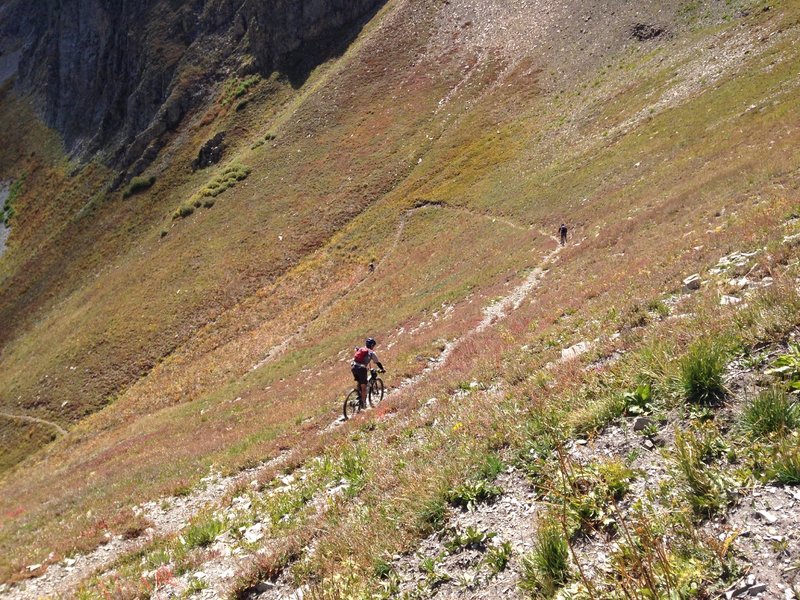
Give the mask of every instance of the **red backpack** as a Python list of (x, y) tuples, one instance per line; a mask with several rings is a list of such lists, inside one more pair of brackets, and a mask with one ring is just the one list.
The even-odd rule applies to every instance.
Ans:
[(361, 364), (366, 364), (368, 360), (370, 350), (366, 347), (356, 348), (356, 350), (353, 358), (354, 362)]

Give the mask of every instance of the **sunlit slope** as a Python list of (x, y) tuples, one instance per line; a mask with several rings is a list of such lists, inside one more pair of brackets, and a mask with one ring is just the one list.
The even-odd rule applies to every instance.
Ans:
[[(759, 239), (785, 215), (797, 191), (798, 93), (797, 16), (790, 5), (709, 28), (688, 29), (672, 40), (614, 49), (596, 69), (567, 84), (537, 65), (533, 48), (525, 61), (481, 53), (471, 46), (453, 45), (447, 54), (431, 40), (444, 7), (397, 3), (350, 52), (286, 104), (254, 117), (253, 140), (274, 129), (275, 140), (254, 149), (243, 143), (237, 159), (253, 169), (249, 178), (217, 199), (216, 205), (171, 224), (170, 212), (210, 178), (214, 171), (189, 176), (177, 167), (156, 184), (152, 223), (139, 241), (55, 308), (46, 310), (3, 349), (2, 398), (28, 394), (57, 369), (59, 380), (37, 414), (54, 415), (69, 392), (83, 399), (89, 413), (114, 395), (113, 402), (3, 480), (3, 546), (26, 549), (20, 561), (47, 555), (44, 547), (66, 549), (70, 539), (133, 502), (167, 493), (196, 480), (213, 464), (232, 470), (298, 445), (318, 449), (317, 433), (336, 419), (348, 380), (349, 349), (368, 333), (378, 337), (391, 384), (422, 372), (448, 345), (458, 342), (444, 368), (398, 394), (392, 402), (397, 410), (412, 410), (435, 385), (457, 385), (480, 373), (491, 378), (510, 357), (535, 364), (557, 358), (561, 348), (601, 333), (633, 303), (676, 289), (684, 276), (749, 239)], [(475, 333), (485, 308), (523, 282), (537, 266), (550, 271), (508, 318)], [(76, 358), (115, 379), (108, 388), (90, 383), (68, 369)], [(563, 219), (573, 228), (573, 244), (546, 263), (555, 245), (550, 236)], [(555, 325), (563, 318), (574, 321), (572, 338)], [(464, 64), (484, 65), (465, 80)], [(166, 193), (172, 176), (180, 193)], [(128, 202), (150, 203), (147, 195)], [(52, 510), (66, 516), (53, 522)]]

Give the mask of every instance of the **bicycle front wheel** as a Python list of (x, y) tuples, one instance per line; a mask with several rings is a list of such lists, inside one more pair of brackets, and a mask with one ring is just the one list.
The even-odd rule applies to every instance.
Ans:
[(370, 386), (368, 396), (370, 405), (373, 407), (377, 406), (382, 400), (384, 397), (385, 390), (383, 381), (379, 378), (376, 378)]
[(359, 410), (359, 395), (356, 390), (352, 390), (347, 396), (344, 402), (343, 411), (344, 419), (347, 420), (353, 417)]

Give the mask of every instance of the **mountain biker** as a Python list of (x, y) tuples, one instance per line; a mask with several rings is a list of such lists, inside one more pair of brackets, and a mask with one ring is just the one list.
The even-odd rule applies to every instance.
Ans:
[(359, 397), (359, 401), (361, 408), (365, 408), (366, 392), (368, 378), (369, 366), (371, 362), (375, 363), (381, 372), (386, 371), (373, 350), (377, 343), (375, 339), (370, 337), (365, 342), (365, 346), (356, 349), (353, 360), (351, 364), (351, 370), (355, 380), (358, 384)]

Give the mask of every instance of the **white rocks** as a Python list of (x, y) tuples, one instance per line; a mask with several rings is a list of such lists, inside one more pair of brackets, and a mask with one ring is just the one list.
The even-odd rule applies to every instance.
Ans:
[(733, 296), (723, 295), (720, 300), (720, 305), (725, 306), (729, 306), (738, 304), (742, 302), (740, 298)]
[(589, 350), (590, 346), (589, 342), (582, 341), (566, 349), (562, 349), (561, 354), (561, 360), (569, 360), (583, 354)]
[(770, 524), (775, 524), (779, 519), (774, 515), (768, 512), (763, 510), (755, 511), (755, 515)]
[(701, 286), (702, 281), (699, 274), (693, 274), (683, 280), (683, 289), (688, 292), (698, 290)]
[(783, 244), (790, 243), (796, 240), (800, 240), (800, 233), (797, 233), (797, 234), (786, 236), (783, 239)]
[(737, 278), (733, 278), (728, 280), (728, 284), (732, 287), (739, 289), (744, 289), (751, 286), (754, 283), (746, 277), (741, 277)]
[(256, 543), (264, 537), (263, 528), (262, 523), (256, 523), (256, 524), (248, 528), (244, 533), (243, 537), (246, 542), (251, 543)]
[(33, 564), (26, 567), (26, 568), (28, 572), (32, 572), (36, 571), (42, 567), (42, 565), (37, 563), (38, 564)]

